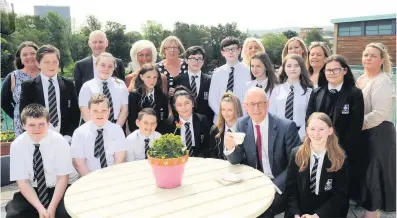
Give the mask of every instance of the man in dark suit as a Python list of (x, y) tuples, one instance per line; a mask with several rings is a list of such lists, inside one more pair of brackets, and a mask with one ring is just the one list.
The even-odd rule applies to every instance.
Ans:
[(245, 164), (261, 171), (271, 178), (278, 189), (272, 205), (261, 217), (272, 217), (284, 211), (286, 202), (286, 195), (284, 194), (286, 177), (290, 154), (293, 148), (300, 145), (300, 140), (296, 125), (293, 121), (275, 116), (267, 112), (268, 104), (265, 91), (261, 88), (253, 87), (247, 91), (244, 102), (244, 106), (248, 114), (237, 121), (237, 132), (242, 132), (246, 134), (243, 142), (240, 146), (236, 144), (233, 133), (226, 133), (225, 146), (225, 154), (230, 163), (235, 164)]
[(51, 45), (44, 45), (37, 50), (36, 57), (40, 70), (41, 70), (40, 75), (34, 78), (24, 81), (21, 86), (20, 105), (20, 113), (28, 105), (32, 103), (40, 104), (46, 107), (49, 112), (50, 118), (50, 123), (53, 129), (63, 135), (70, 143), (74, 130), (77, 128), (80, 117), (80, 112), (75, 87), (72, 81), (61, 76), (57, 75), (59, 64), (60, 54), (58, 49)]
[(174, 82), (176, 86), (180, 85), (184, 86), (190, 90), (196, 98), (194, 112), (204, 115), (211, 124), (213, 120), (214, 114), (208, 103), (209, 90), (211, 82), (211, 76), (207, 74), (202, 73), (201, 71), (205, 58), (205, 53), (204, 49), (199, 46), (192, 46), (187, 49), (185, 53), (186, 62), (188, 65), (188, 73), (181, 74), (174, 78)]
[[(85, 58), (81, 60), (76, 62), (74, 70), (74, 78), (77, 95), (78, 95), (83, 84), (87, 81), (93, 79), (96, 74), (95, 61), (96, 63), (96, 57), (103, 52), (105, 52), (108, 46), (108, 42), (105, 32), (98, 30), (94, 30), (96, 31), (91, 32), (89, 38), (88, 44), (92, 51), (92, 55)], [(113, 73), (114, 76), (124, 81), (125, 79), (125, 69), (123, 63), (121, 59), (116, 58), (116, 63), (117, 67), (115, 69)]]

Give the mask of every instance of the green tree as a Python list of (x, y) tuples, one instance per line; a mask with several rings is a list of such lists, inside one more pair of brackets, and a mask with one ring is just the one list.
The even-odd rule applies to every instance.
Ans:
[(157, 49), (159, 50), (161, 43), (165, 37), (163, 36), (168, 36), (172, 34), (170, 31), (165, 31), (162, 25), (158, 23), (155, 21), (148, 20), (145, 24), (142, 25), (142, 30), (143, 38), (152, 42), (153, 42)]
[(89, 36), (90, 33), (95, 30), (101, 30), (102, 26), (101, 22), (93, 15), (88, 15), (86, 19), (85, 24), (81, 30), (81, 33), (87, 36)]
[(286, 32), (285, 30), (282, 34), (286, 36), (288, 40), (289, 38), (290, 40), (290, 38), (298, 36), (298, 33), (296, 31), (288, 30)]
[(131, 47), (131, 42), (128, 41), (126, 35), (125, 37), (124, 32), (126, 28), (126, 26), (116, 22), (107, 21), (105, 28), (105, 33), (106, 33), (109, 44), (108, 51), (116, 57), (122, 59), (124, 63), (128, 63), (130, 60), (129, 52)]
[(14, 55), (13, 46), (11, 42), (10, 44), (9, 36), (3, 36), (2, 34), (1, 39), (1, 77), (3, 78), (7, 76), (8, 74), (9, 73), (14, 70), (13, 61), (13, 53)]
[(311, 30), (306, 34), (305, 41), (306, 45), (309, 46), (311, 42), (316, 41), (325, 42), (325, 41), (321, 33), (317, 29), (313, 29)]
[(64, 67), (65, 67), (72, 61), (71, 57), (70, 46), (70, 41), (71, 35), (69, 26), (64, 19), (59, 16), (58, 14), (51, 12), (49, 12), (46, 17), (47, 22), (48, 36), (48, 40), (45, 44), (51, 44), (58, 48), (60, 51), (61, 56), (60, 63), (61, 73), (63, 76), (64, 72)]
[(88, 43), (88, 36), (81, 33), (76, 33), (78, 34), (73, 34), (71, 35), (70, 46), (71, 58), (75, 61), (81, 60), (82, 59), (89, 55), (91, 51), (87, 43)]
[(14, 12), (12, 11), (8, 11), (2, 8), (0, 8), (1, 18), (1, 27), (0, 25), (1, 30), (1, 34), (9, 35), (13, 33), (15, 30), (15, 22), (16, 18)]
[(265, 48), (266, 52), (269, 56), (273, 64), (277, 65), (281, 65), (281, 56), (283, 48), (285, 44), (288, 39), (287, 38), (284, 34), (270, 33), (269, 34), (265, 34), (263, 38), (262, 37), (262, 42)]

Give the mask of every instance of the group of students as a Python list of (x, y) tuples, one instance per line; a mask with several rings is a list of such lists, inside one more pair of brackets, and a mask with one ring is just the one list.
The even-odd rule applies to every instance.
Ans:
[[(75, 83), (57, 74), (60, 60), (59, 50), (49, 44), (39, 48), (30, 42), (21, 44), (16, 62), (21, 64), (7, 79), (11, 85), (2, 87), (2, 97), (12, 90), (13, 108), (2, 105), (4, 110), (13, 116), (18, 137), (11, 145), (11, 156), (10, 179), (17, 181), (20, 190), (7, 205), (7, 217), (28, 217), (38, 213), (41, 217), (67, 217), (62, 198), (67, 186), (78, 178), (98, 169), (127, 161), (147, 159), (146, 152), (161, 134), (174, 133), (177, 122), (182, 124), (176, 133), (181, 136), (183, 143), (189, 148), (189, 156), (229, 160), (232, 164), (242, 163), (256, 168), (269, 176), (280, 190), (271, 208), (262, 216), (271, 217), (285, 210), (285, 217), (343, 217), (347, 215), (349, 197), (353, 199), (366, 208), (365, 218), (376, 217), (376, 210), (395, 211), (395, 131), (391, 118), (394, 86), (386, 73), (390, 73), (390, 60), (385, 47), (379, 43), (368, 44), (363, 53), (363, 63), (365, 74), (356, 81), (346, 60), (340, 55), (329, 56), (328, 48), (323, 43), (314, 43), (307, 49), (300, 38), (294, 37), (287, 42), (283, 51), (283, 63), (278, 72), (273, 71), (272, 64), (261, 43), (253, 38), (247, 38), (242, 48), (238, 39), (229, 36), (221, 41), (221, 54), (226, 60), (226, 64), (216, 69), (211, 76), (200, 71), (206, 58), (204, 49), (199, 46), (192, 46), (185, 51), (180, 41), (173, 35), (163, 41), (159, 52), (166, 58), (157, 64), (152, 63), (156, 58), (152, 44), (145, 40), (139, 42), (148, 45), (137, 52), (135, 43), (131, 50), (131, 58), (137, 60), (134, 71), (125, 78), (120, 71), (120, 60), (102, 50), (107, 47), (106, 35), (99, 31), (93, 31), (89, 43), (94, 55), (77, 62), (75, 69)], [(246, 132), (255, 137), (246, 137), (242, 145), (234, 145), (231, 132)], [(25, 73), (35, 69), (41, 72), (35, 77)], [(241, 49), (243, 61), (238, 61)], [(184, 59), (178, 59), (183, 50)]]

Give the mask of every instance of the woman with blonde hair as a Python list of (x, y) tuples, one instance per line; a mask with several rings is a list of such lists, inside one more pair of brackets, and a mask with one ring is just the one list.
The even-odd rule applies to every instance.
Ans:
[(238, 97), (231, 92), (227, 92), (222, 96), (219, 111), (220, 116), (218, 116), (217, 123), (211, 128), (210, 133), (210, 142), (209, 146), (210, 152), (210, 158), (224, 159), (227, 160), (223, 152), (224, 150), (224, 142), (225, 132), (232, 132), (236, 131), (236, 127), (237, 119), (243, 115), (240, 101)]
[(310, 78), (313, 83), (315, 88), (319, 87), (318, 86), (318, 80), (320, 73), (320, 72), (323, 67), (325, 63), (325, 59), (327, 59), (330, 55), (330, 51), (326, 43), (322, 42), (317, 42), (317, 41), (311, 43), (308, 50), (308, 59), (306, 60), (306, 64), (310, 77)]
[[(143, 65), (148, 63), (155, 64), (157, 59), (157, 50), (152, 42), (147, 40), (139, 40), (132, 45), (130, 52), (131, 62), (132, 66), (132, 70), (130, 74), (125, 78), (125, 82), (130, 92), (135, 89), (134, 86), (135, 82), (134, 81), (140, 70)], [(167, 79), (165, 75), (161, 76), (163, 86), (163, 90), (166, 94), (168, 92), (167, 85), (166, 83)]]
[(242, 58), (242, 62), (248, 67), (250, 67), (250, 62), (252, 57), (258, 52), (265, 52), (265, 49), (262, 43), (259, 39), (252, 37), (248, 37), (250, 38), (246, 38), (243, 44), (241, 55)]
[(338, 139), (333, 128), (331, 119), (325, 113), (315, 112), (309, 118), (306, 127), (306, 137), (303, 144), (293, 150), (287, 170), (286, 189), (287, 201), (287, 205), (285, 213), (285, 218), (308, 218), (331, 217), (346, 217), (344, 209), (348, 201), (348, 172), (345, 160), (345, 155), (343, 150), (338, 144)]
[(395, 88), (391, 79), (391, 66), (390, 57), (385, 46), (380, 43), (371, 43), (366, 46), (362, 56), (362, 64), (364, 68), (364, 73), (357, 81), (357, 85), (362, 91), (364, 99), (364, 121), (362, 134), (360, 138), (362, 141), (359, 152), (361, 164), (358, 164), (360, 174), (362, 175), (361, 184), (355, 185), (360, 187), (360, 191), (351, 197), (366, 209), (363, 217), (368, 218), (378, 217), (377, 210), (383, 210), (389, 212), (396, 212), (396, 129), (392, 122), (393, 110), (393, 104), (395, 104)]
[[(282, 51), (282, 61), (283, 63), (285, 59), (288, 54), (296, 54), (301, 56), (305, 62), (306, 64), (308, 56), (308, 51), (306, 46), (303, 40), (299, 37), (292, 37), (286, 42), (284, 47)], [(282, 70), (282, 68), (281, 66), (277, 72), (277, 75), (281, 74)]]
[(156, 64), (156, 66), (161, 74), (164, 74), (167, 78), (168, 89), (166, 93), (167, 93), (169, 97), (173, 96), (175, 91), (174, 77), (175, 77), (182, 73), (187, 73), (188, 69), (187, 63), (182, 59), (179, 58), (185, 51), (184, 47), (181, 41), (175, 36), (169, 36), (162, 41), (160, 48), (160, 54), (164, 59)]

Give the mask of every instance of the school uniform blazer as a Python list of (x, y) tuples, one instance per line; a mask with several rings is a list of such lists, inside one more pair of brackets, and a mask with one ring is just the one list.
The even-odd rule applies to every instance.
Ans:
[[(72, 136), (74, 131), (78, 126), (80, 118), (80, 113), (75, 87), (72, 81), (68, 79), (58, 75), (57, 78), (59, 86), (60, 96), (60, 112), (61, 116), (60, 119), (61, 121), (60, 134)], [(36, 77), (25, 81), (21, 84), (20, 108), (19, 108), (21, 113), (24, 107), (32, 103), (42, 104), (45, 108), (45, 102), (42, 81), (40, 75)]]
[[(275, 178), (273, 182), (276, 184), (279, 189), (283, 192), (285, 188), (286, 173), (290, 155), (293, 148), (299, 146), (301, 143), (295, 122), (287, 119), (278, 117), (270, 113), (267, 113), (268, 119), (268, 133), (261, 133), (264, 134), (268, 134), (268, 154), (270, 166), (272, 173)], [(257, 146), (255, 140), (253, 122), (249, 116), (245, 116), (238, 119), (236, 132), (240, 132), (247, 133), (242, 144), (235, 147), (235, 149), (227, 158), (231, 164), (244, 164), (252, 167), (258, 169)]]
[[(198, 93), (194, 107), (194, 112), (201, 114), (206, 116), (207, 120), (212, 124), (214, 113), (210, 107), (208, 102), (210, 83), (211, 85), (211, 76), (203, 73), (201, 73), (200, 80), (200, 86), (199, 93)], [(190, 90), (191, 90), (190, 83), (189, 74), (187, 73), (183, 73), (185, 74), (180, 74), (176, 77), (174, 79), (174, 83), (177, 85), (175, 86), (180, 85), (184, 86)]]
[(209, 158), (213, 158), (225, 160), (227, 159), (225, 155), (224, 154), (224, 132), (222, 132), (218, 138), (214, 137), (219, 133), (219, 130), (217, 126), (215, 125), (211, 128), (210, 132), (209, 147)]
[[(335, 105), (334, 108), (333, 120), (332, 120), (334, 128), (339, 140), (339, 143), (344, 150), (349, 153), (353, 151), (358, 148), (358, 144), (355, 142), (359, 136), (363, 125), (364, 115), (364, 103), (362, 91), (357, 87), (348, 85), (344, 83), (339, 93), (339, 96)], [(322, 104), (325, 104), (325, 93), (327, 92), (328, 86), (316, 88), (312, 93), (310, 97), (307, 109), (306, 116), (306, 121), (313, 112), (325, 112), (320, 110)]]
[[(209, 137), (210, 127), (206, 118), (204, 115), (193, 113), (192, 116), (195, 144), (193, 147), (193, 156), (196, 157), (208, 157), (209, 155)], [(160, 133), (162, 134), (173, 133), (174, 133), (174, 132), (176, 128), (176, 122), (179, 122), (179, 116), (176, 116), (172, 119), (168, 118), (165, 123)], [(181, 135), (180, 128), (178, 128), (175, 133), (176, 136), (177, 135)]]
[[(89, 56), (76, 62), (74, 70), (74, 79), (76, 91), (76, 93), (80, 93), (80, 90), (83, 84), (88, 81), (94, 78), (93, 59), (92, 55)], [(114, 76), (124, 81), (125, 79), (125, 69), (123, 63), (121, 59), (116, 58), (115, 57), (117, 66), (115, 69), (113, 73)]]
[(325, 154), (321, 172), (319, 187), (319, 191), (317, 196), (310, 192), (310, 161), (304, 172), (299, 172), (299, 168), (295, 161), (296, 153), (299, 148), (295, 148), (292, 152), (288, 167), (286, 184), (287, 204), (285, 215), (284, 217), (293, 218), (295, 214), (301, 215), (306, 214), (312, 214), (316, 213), (320, 218), (328, 218), (345, 217), (346, 215), (343, 208), (348, 199), (348, 190), (349, 180), (346, 159), (341, 169), (335, 172), (328, 172), (327, 169), (331, 167), (331, 163), (328, 157), (328, 153)]
[[(135, 91), (134, 92), (130, 92), (129, 96), (128, 105), (128, 125), (131, 132), (132, 132), (138, 128), (135, 123), (137, 118), (138, 118), (138, 114), (142, 109), (146, 107), (150, 107), (146, 101), (145, 102), (144, 100), (145, 96), (142, 96), (139, 92)], [(163, 126), (165, 121), (168, 117), (169, 112), (168, 109), (168, 97), (161, 91), (163, 90), (155, 90), (154, 93), (154, 98), (155, 104), (153, 109), (155, 110), (157, 117), (157, 124), (156, 131), (158, 131), (162, 128), (162, 124)], [(144, 103), (141, 106), (140, 101), (144, 101)]]

